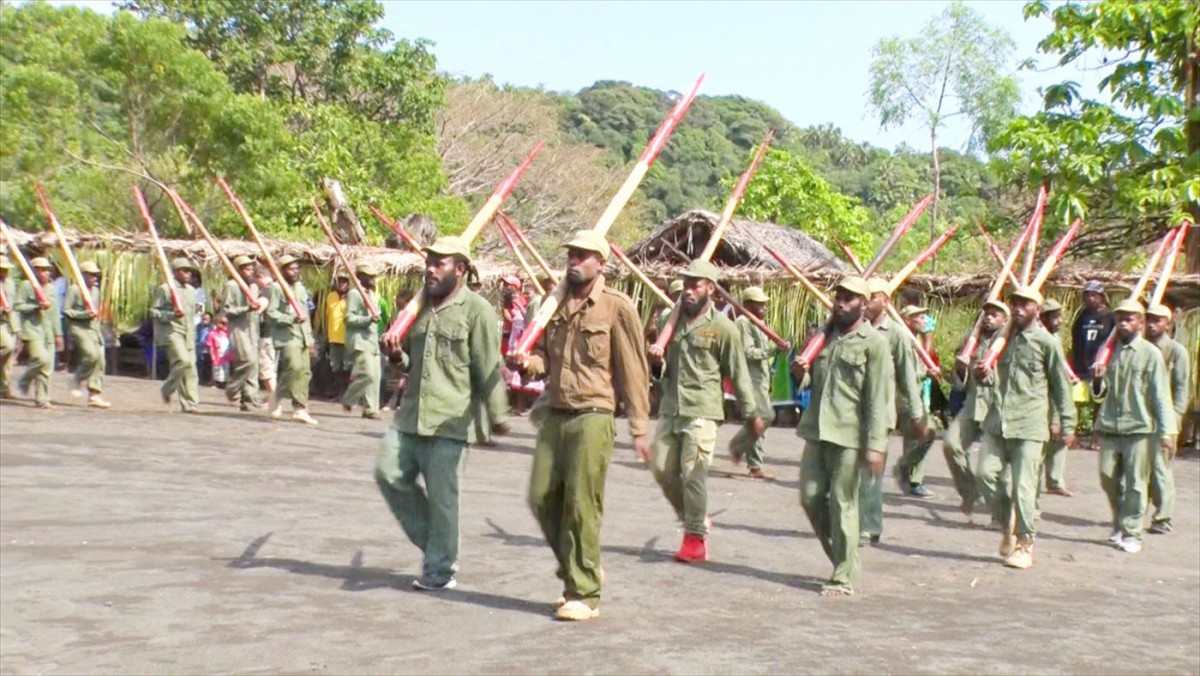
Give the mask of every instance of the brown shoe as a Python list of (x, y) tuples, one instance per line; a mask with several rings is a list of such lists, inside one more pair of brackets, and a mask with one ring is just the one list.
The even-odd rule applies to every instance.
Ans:
[(775, 479), (775, 475), (758, 467), (748, 469), (748, 476), (753, 479), (765, 480), (766, 481), (771, 481)]
[(1045, 492), (1048, 494), (1056, 495), (1069, 498), (1075, 497), (1075, 494), (1064, 487), (1060, 486), (1052, 486), (1047, 488)]

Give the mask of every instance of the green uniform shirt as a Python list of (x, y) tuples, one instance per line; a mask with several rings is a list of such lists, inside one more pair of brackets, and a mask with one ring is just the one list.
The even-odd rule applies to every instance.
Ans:
[(774, 345), (767, 336), (744, 315), (739, 315), (734, 322), (742, 342), (743, 350), (752, 385), (757, 390), (769, 390), (771, 383), (771, 367), (774, 356)]
[(463, 286), (436, 307), (426, 301), (401, 345), (409, 359), (408, 383), (392, 423), (401, 432), (422, 436), (435, 436), (466, 441), (471, 423), (471, 403), (473, 395), (479, 397), (486, 411), (486, 419), (494, 425), (507, 419), (507, 391), (500, 374), (500, 334), (497, 313), (484, 298)]
[(175, 317), (175, 308), (172, 303), (169, 288), (165, 283), (157, 287), (152, 300), (150, 312), (155, 322), (155, 344), (161, 346), (168, 344), (169, 336), (173, 334), (185, 336), (187, 345), (194, 345), (196, 327), (194, 315), (189, 310), (196, 307), (196, 293), (194, 287), (187, 285), (177, 286), (180, 303), (184, 311), (183, 317)]
[[(378, 324), (371, 316), (362, 295), (357, 288), (353, 288), (348, 292), (345, 319), (346, 327), (345, 346), (348, 351), (353, 352), (362, 351), (374, 354), (379, 354), (379, 345)], [(372, 291), (368, 290), (369, 298), (374, 304), (378, 305), (377, 295)]]
[[(63, 313), (67, 321), (68, 329), (75, 331), (86, 331), (100, 333), (99, 318), (94, 318), (90, 315), (84, 302), (84, 297), (77, 285), (72, 285), (67, 292), (64, 304)], [(93, 305), (98, 311), (100, 307), (100, 288), (89, 288), (89, 292)]]
[[(1051, 337), (1054, 341), (1057, 347), (1059, 357), (1066, 366), (1070, 369), (1070, 362), (1066, 359), (1065, 350), (1061, 338), (1058, 334), (1051, 334)], [(1056, 406), (1052, 406), (1050, 419), (1051, 425), (1061, 426), (1061, 410)], [(1073, 384), (1075, 380), (1071, 377), (1071, 373), (1068, 369), (1068, 379), (1069, 383)], [(1069, 406), (1074, 407), (1073, 399)]]
[(1161, 352), (1167, 369), (1173, 406), (1176, 418), (1176, 435), (1180, 430), (1187, 410), (1190, 362), (1188, 353), (1182, 345), (1165, 334), (1156, 345)]
[(301, 347), (307, 347), (314, 344), (309, 307), (310, 297), (302, 282), (296, 281), (291, 290), (306, 321), (299, 322), (295, 312), (278, 284), (272, 285), (269, 292), (266, 314), (270, 321), (271, 338), (277, 348), (286, 346), (297, 341)]
[(1140, 336), (1135, 336), (1128, 342), (1118, 339), (1099, 390), (1094, 392), (1097, 399), (1102, 400), (1097, 415), (1095, 430), (1103, 434), (1116, 435), (1133, 435), (1156, 434), (1160, 436), (1173, 436), (1176, 432), (1176, 424), (1168, 381), (1166, 365), (1160, 350)]
[(17, 290), (15, 282), (11, 276), (0, 282), (0, 288), (11, 309), (6, 310), (0, 305), (0, 328), (7, 328), (14, 336), (20, 331), (19, 314), (15, 308)]
[(1063, 429), (1074, 429), (1075, 416), (1066, 364), (1059, 344), (1039, 323), (1034, 322), (1023, 331), (1013, 331), (996, 368), (994, 396), (983, 426), (987, 433), (1004, 438), (1040, 442), (1048, 441), (1052, 406), (1061, 411), (1061, 425)]
[(884, 321), (877, 326), (873, 326), (887, 341), (892, 362), (895, 379), (893, 428), (897, 420), (923, 421), (926, 413), (921, 388), (921, 381), (924, 376), (924, 370), (918, 362), (915, 349), (911, 341), (903, 332), (900, 326), (891, 317), (885, 317)]
[[(244, 336), (243, 340), (250, 340), (252, 345), (257, 343), (260, 333), (260, 324), (261, 316), (250, 303), (234, 280), (229, 279), (223, 287), (222, 300), (222, 310), (228, 321), (231, 340), (235, 341)], [(251, 291), (258, 292), (254, 284), (250, 284)]]
[(810, 442), (825, 442), (862, 451), (885, 451), (894, 411), (894, 403), (890, 394), (895, 378), (888, 342), (869, 322), (863, 321), (852, 332), (830, 338), (817, 356), (810, 371), (811, 395), (809, 406), (802, 415), (798, 428), (798, 435)]
[(20, 316), (20, 337), (24, 342), (45, 341), (62, 336), (62, 329), (56, 295), (51, 287), (43, 287), (43, 292), (49, 302), (49, 307), (44, 309), (40, 306), (32, 284), (25, 279), (18, 287), (13, 307)]
[(663, 393), (660, 407), (661, 415), (697, 418), (724, 421), (724, 396), (722, 388), (722, 377), (732, 380), (735, 395), (747, 417), (767, 414), (759, 411), (753, 391), (741, 340), (733, 323), (710, 303), (706, 310), (689, 323), (683, 316), (667, 349), (662, 381)]
[[(963, 410), (972, 416), (972, 420), (977, 423), (981, 423), (985, 420), (994, 396), (994, 374), (990, 374), (983, 382), (979, 381), (974, 372), (976, 366), (986, 353), (995, 337), (999, 334), (1000, 330), (996, 330), (992, 335), (984, 337), (982, 333), (967, 368), (967, 376), (964, 384), (965, 394)], [(955, 368), (955, 378), (958, 379), (958, 370)]]

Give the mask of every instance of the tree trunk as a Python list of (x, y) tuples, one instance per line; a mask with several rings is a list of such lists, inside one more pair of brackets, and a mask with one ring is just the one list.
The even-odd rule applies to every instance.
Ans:
[[(936, 127), (931, 125), (930, 135), (934, 178), (934, 190), (931, 208), (930, 239), (931, 245), (938, 235), (938, 217), (940, 197), (940, 160), (938, 151)], [(937, 258), (936, 253), (930, 261), (930, 274), (936, 273), (937, 267)]]
[(348, 244), (359, 245), (364, 243), (365, 235), (362, 225), (346, 198), (339, 182), (328, 177), (323, 177), (321, 181), (323, 192), (326, 198), (326, 205), (331, 214), (331, 225), (334, 233), (340, 242)]

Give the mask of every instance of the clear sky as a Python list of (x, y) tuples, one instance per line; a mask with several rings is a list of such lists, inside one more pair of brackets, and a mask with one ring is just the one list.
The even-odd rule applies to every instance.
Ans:
[[(768, 103), (797, 125), (835, 124), (851, 139), (891, 148), (903, 142), (924, 150), (928, 143), (928, 133), (916, 123), (882, 132), (865, 104), (871, 48), (883, 37), (915, 37), (926, 22), (944, 9), (946, 3), (933, 1), (682, 1), (468, 2), (452, 0), (386, 2), (385, 26), (399, 37), (433, 39), (440, 68), (453, 75), (492, 75), (498, 82), (572, 92), (599, 80), (622, 80), (663, 90), (685, 90), (700, 71), (708, 73), (702, 94), (736, 94)], [(967, 2), (991, 24), (1008, 32), (1016, 43), (1014, 62), (1031, 56), (1052, 25), (1048, 17), (1023, 21), (1021, 0)], [(1088, 75), (1072, 68), (1045, 73), (1018, 73), (1024, 96), (1023, 113), (1038, 109), (1037, 86), (1069, 79), (1090, 82)], [(965, 141), (966, 127), (948, 127), (942, 145), (959, 148)]]

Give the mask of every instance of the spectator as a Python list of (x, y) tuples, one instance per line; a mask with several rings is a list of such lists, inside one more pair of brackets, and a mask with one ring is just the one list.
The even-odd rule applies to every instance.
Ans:
[(213, 327), (211, 313), (203, 312), (200, 316), (200, 320), (196, 329), (196, 349), (198, 377), (201, 383), (209, 383), (212, 378), (214, 364), (207, 348), (208, 338)]
[[(1073, 371), (1081, 378), (1086, 379), (1090, 377), (1092, 365), (1100, 348), (1105, 342), (1113, 327), (1113, 316), (1108, 304), (1103, 285), (1099, 281), (1090, 280), (1085, 283), (1083, 291), (1083, 306), (1071, 327), (1072, 347), (1070, 360)], [(1089, 434), (1094, 425), (1097, 406), (1089, 397), (1087, 402), (1081, 404), (1077, 418), (1080, 430), (1087, 429)], [(1090, 447), (1097, 448), (1097, 443), (1093, 440)], [(1080, 439), (1085, 435), (1078, 433)]]
[(211, 364), (212, 380), (216, 387), (224, 388), (228, 379), (229, 365), (232, 361), (231, 342), (227, 320), (224, 315), (218, 315), (216, 322), (208, 334), (205, 344)]

